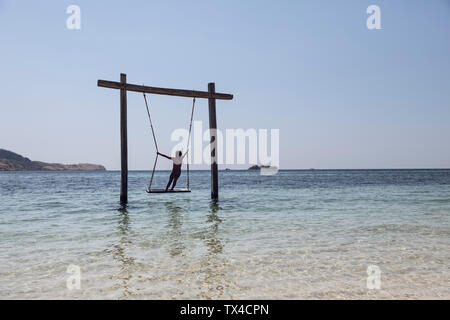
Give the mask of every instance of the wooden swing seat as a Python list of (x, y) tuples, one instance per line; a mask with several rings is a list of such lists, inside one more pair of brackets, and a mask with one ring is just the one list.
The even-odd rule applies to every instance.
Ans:
[(147, 189), (146, 192), (149, 193), (172, 193), (187, 192), (191, 192), (191, 190), (187, 188), (176, 188), (172, 190), (170, 190), (170, 189), (166, 191), (165, 189)]

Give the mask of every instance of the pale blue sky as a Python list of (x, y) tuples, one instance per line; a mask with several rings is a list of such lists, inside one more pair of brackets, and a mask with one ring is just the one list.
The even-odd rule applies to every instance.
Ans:
[[(102, 163), (109, 169), (119, 169), (119, 96), (117, 91), (96, 87), (97, 79), (118, 80), (121, 72), (127, 73), (129, 82), (166, 87), (206, 90), (208, 82), (216, 82), (217, 91), (235, 94), (234, 101), (218, 101), (218, 128), (280, 128), (280, 168), (397, 168), (450, 167), (450, 0), (415, 1), (358, 0), (350, 1), (124, 1), (0, 1), (0, 87), (0, 146), (37, 160), (70, 163), (85, 162)], [(151, 169), (154, 152), (141, 94), (129, 93), (129, 169)], [(152, 95), (150, 99), (162, 151), (170, 152), (170, 134), (173, 129), (188, 125), (190, 99)], [(382, 30), (369, 31), (366, 27), (366, 8), (372, 4), (381, 6)], [(72, 31), (66, 28), (66, 8), (72, 4), (80, 5), (82, 30)], [(198, 102), (196, 119), (207, 121), (207, 101)], [(163, 161), (160, 169), (169, 168), (169, 163)]]

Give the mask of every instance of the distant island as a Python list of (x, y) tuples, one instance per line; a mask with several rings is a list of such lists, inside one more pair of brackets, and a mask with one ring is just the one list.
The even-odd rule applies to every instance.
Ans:
[(250, 170), (260, 170), (261, 168), (268, 169), (276, 169), (276, 167), (267, 166), (263, 165), (262, 166), (256, 165), (254, 165), (249, 168), (247, 169)]
[(76, 164), (70, 164), (48, 163), (37, 161), (33, 161), (27, 158), (13, 152), (4, 149), (0, 149), (0, 171), (98, 171), (96, 170), (103, 171), (107, 169), (104, 166), (100, 165), (86, 163)]

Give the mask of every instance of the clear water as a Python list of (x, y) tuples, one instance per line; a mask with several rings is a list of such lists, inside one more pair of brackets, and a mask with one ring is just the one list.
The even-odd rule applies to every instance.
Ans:
[[(281, 171), (275, 176), (260, 176), (258, 172), (236, 171), (220, 172), (220, 203), (210, 204), (210, 173), (199, 171), (191, 173), (192, 194), (149, 194), (145, 192), (150, 172), (129, 172), (130, 204), (125, 210), (118, 205), (120, 172), (0, 172), (0, 298), (6, 298), (155, 299), (239, 299), (280, 298), (289, 299), (354, 298), (358, 299), (427, 298), (450, 299), (450, 170), (317, 171)], [(72, 291), (67, 288), (67, 267), (71, 264), (81, 267), (81, 289)], [(381, 289), (372, 291), (367, 288), (367, 268), (371, 264), (381, 269)], [(155, 185), (163, 187), (169, 172), (157, 172)]]

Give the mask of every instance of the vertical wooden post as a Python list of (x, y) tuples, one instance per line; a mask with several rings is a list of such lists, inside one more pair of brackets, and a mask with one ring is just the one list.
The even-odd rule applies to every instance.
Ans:
[[(218, 200), (218, 169), (217, 158), (218, 160), (217, 153), (217, 132), (216, 109), (216, 98), (209, 98), (209, 122), (210, 132), (211, 140), (210, 138), (211, 158), (211, 200)], [(211, 95), (215, 93), (215, 83), (208, 83), (208, 91)]]
[(121, 142), (121, 178), (120, 201), (122, 204), (126, 204), (128, 201), (128, 165), (127, 142), (127, 91), (125, 87), (126, 81), (126, 74), (121, 73), (120, 77), (120, 81), (123, 87), (120, 90), (120, 120)]

